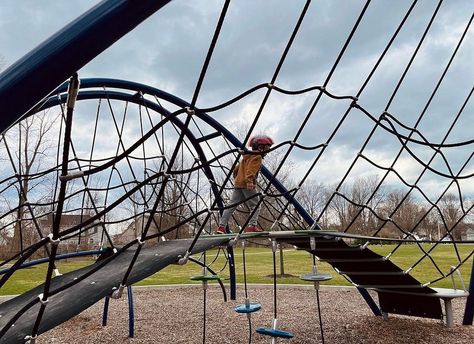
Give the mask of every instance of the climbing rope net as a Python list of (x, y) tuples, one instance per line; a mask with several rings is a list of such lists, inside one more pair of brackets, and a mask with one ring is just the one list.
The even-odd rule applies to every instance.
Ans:
[[(198, 107), (198, 99), (222, 30), (228, 24), (225, 20), (231, 1), (225, 1), (191, 100), (186, 102), (161, 90), (135, 83), (108, 79), (83, 79), (76, 103), (68, 101), (76, 79), (56, 90), (50, 97), (1, 135), (0, 146), (2, 165), (0, 185), (2, 201), (0, 231), (4, 254), (0, 287), (4, 286), (27, 259), (47, 256), (52, 267), (58, 254), (72, 251), (138, 245), (137, 257), (142, 246), (165, 239), (194, 238), (189, 253), (199, 237), (212, 233), (232, 191), (232, 170), (248, 148), (244, 145), (254, 133), (271, 123), (283, 98), (299, 109), (285, 120), (295, 124), (276, 133), (277, 142), (264, 161), (265, 167), (258, 180), (260, 209), (259, 227), (268, 230), (330, 229), (345, 234), (344, 240), (362, 245), (394, 239), (395, 245), (386, 258), (395, 258), (403, 244), (410, 242), (417, 251), (404, 269), (409, 271), (431, 265), (438, 273), (422, 283), (430, 284), (449, 276), (473, 256), (473, 252), (459, 249), (472, 219), (473, 138), (463, 138), (463, 128), (472, 116), (472, 85), (459, 91), (455, 110), (434, 111), (438, 99), (456, 76), (456, 61), (472, 43), (472, 13), (447, 49), (450, 55), (440, 63), (439, 75), (433, 85), (424, 85), (427, 90), (424, 105), (419, 109), (399, 105), (408, 96), (403, 86), (410, 81), (410, 73), (420, 66), (424, 47), (443, 9), (441, 0), (424, 21), (425, 28), (413, 39), (417, 42), (404, 51), (404, 66), (394, 82), (387, 81), (388, 98), (368, 101), (374, 97), (373, 85), (383, 64), (391, 63), (399, 35), (416, 14), (417, 1), (413, 1), (386, 39), (383, 48), (373, 53), (365, 77), (353, 93), (339, 94), (340, 87), (333, 83), (342, 61), (353, 52), (355, 41), (359, 41), (370, 9), (370, 0), (361, 7), (321, 83), (297, 89), (279, 83), (279, 77), (314, 4), (308, 1), (304, 4), (271, 75), (267, 80), (214, 106)], [(253, 114), (243, 129), (218, 120), (244, 109)], [(230, 226), (236, 232), (246, 227), (249, 211), (243, 204), (235, 214)], [(452, 248), (456, 262), (447, 265), (437, 253), (441, 246)], [(329, 171), (331, 176), (330, 185), (320, 178)], [(48, 272), (44, 282), (52, 280), (52, 272)], [(350, 157), (339, 162), (344, 153)]]

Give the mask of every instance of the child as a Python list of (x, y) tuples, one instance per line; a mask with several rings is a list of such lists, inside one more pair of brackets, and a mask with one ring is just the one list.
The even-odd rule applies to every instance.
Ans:
[[(237, 204), (245, 200), (251, 213), (258, 204), (259, 197), (256, 197), (256, 182), (258, 173), (261, 168), (263, 158), (274, 142), (269, 136), (262, 135), (251, 138), (248, 145), (251, 147), (252, 151), (259, 152), (262, 154), (243, 154), (242, 160), (238, 163), (233, 172), (234, 180), (234, 189), (231, 197), (230, 204)], [(230, 218), (236, 209), (238, 205), (225, 209), (219, 222), (219, 226), (216, 230), (216, 233), (221, 234), (226, 233), (226, 227)], [(248, 226), (244, 232), (259, 232), (263, 230), (257, 227), (257, 222), (260, 209), (256, 209), (249, 221)]]

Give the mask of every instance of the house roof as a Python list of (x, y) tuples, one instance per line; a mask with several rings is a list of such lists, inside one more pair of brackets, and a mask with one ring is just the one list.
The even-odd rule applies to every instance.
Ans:
[[(62, 214), (60, 223), (60, 227), (71, 227), (82, 223), (87, 220), (91, 218), (93, 216), (86, 214), (79, 215), (73, 214)], [(54, 214), (49, 213), (46, 217), (41, 218), (39, 221), (40, 226), (44, 228), (45, 227), (51, 227), (53, 223)]]

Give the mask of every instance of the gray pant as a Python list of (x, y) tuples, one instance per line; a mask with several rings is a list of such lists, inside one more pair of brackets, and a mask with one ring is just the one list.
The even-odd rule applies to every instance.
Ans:
[[(228, 205), (232, 205), (241, 202), (246, 199), (253, 196), (253, 198), (247, 200), (245, 203), (250, 209), (251, 213), (257, 205), (260, 198), (255, 196), (254, 195), (258, 192), (256, 190), (252, 190), (241, 188), (235, 188), (232, 194), (231, 199)], [(226, 226), (230, 218), (236, 209), (238, 205), (233, 206), (233, 207), (225, 209), (219, 222), (219, 226)], [(253, 225), (253, 226), (257, 225), (257, 222), (259, 214), (260, 208), (255, 210), (255, 211), (249, 221), (249, 225)]]

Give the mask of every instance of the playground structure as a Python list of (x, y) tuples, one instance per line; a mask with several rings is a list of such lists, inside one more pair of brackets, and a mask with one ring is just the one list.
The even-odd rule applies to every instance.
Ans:
[[(440, 290), (430, 287), (437, 281), (455, 276), (462, 264), (472, 261), (473, 252), (462, 257), (457, 250), (459, 224), (472, 213), (473, 204), (464, 201), (464, 189), (472, 179), (472, 140), (458, 141), (449, 136), (469, 107), (472, 90), (463, 90), (465, 97), (457, 112), (450, 115), (443, 139), (431, 141), (418, 127), (468, 36), (472, 15), (452, 50), (452, 54), (415, 124), (402, 121), (390, 111), (390, 105), (404, 80), (405, 72), (395, 86), (390, 100), (378, 113), (367, 109), (361, 99), (368, 84), (415, 6), (414, 2), (380, 54), (358, 92), (348, 95), (335, 94), (331, 87), (331, 77), (364, 18), (369, 2), (361, 10), (324, 83), (303, 89), (286, 89), (278, 85), (279, 73), (304, 20), (311, 1), (306, 2), (271, 79), (217, 105), (206, 108), (197, 107), (199, 94), (231, 2), (225, 2), (192, 98), (189, 102), (151, 86), (116, 79), (79, 79), (75, 73), (84, 65), (168, 1), (145, 2), (106, 0), (79, 18), (6, 70), (0, 77), (0, 99), (3, 154), (9, 157), (1, 184), (4, 198), (17, 197), (15, 206), (3, 215), (4, 231), (14, 227), (24, 234), (18, 250), (2, 263), (1, 288), (30, 257), (47, 257), (48, 271), (44, 284), (0, 306), (0, 343), (34, 341), (37, 335), (65, 321), (104, 297), (120, 297), (125, 288), (173, 263), (186, 264), (194, 254), (225, 245), (230, 271), (230, 297), (235, 298), (235, 265), (232, 247), (239, 241), (256, 237), (271, 238), (273, 250), (278, 242), (294, 245), (329, 263), (356, 286), (375, 315), (393, 313), (443, 319), (451, 326), (450, 299), (469, 295), (464, 289)], [(312, 97), (312, 105), (295, 132), (272, 148), (270, 154), (281, 152), (281, 159), (275, 168), (262, 168), (259, 199), (262, 209), (260, 223), (268, 232), (252, 235), (244, 234), (247, 216), (235, 216), (235, 233), (210, 237), (231, 186), (231, 171), (245, 150), (245, 146), (271, 98), (276, 95)], [(373, 129), (362, 142), (360, 150), (317, 216), (311, 216), (301, 203), (300, 191), (309, 177), (331, 152), (333, 140), (348, 117), (354, 111), (373, 122)], [(52, 126), (57, 150), (37, 172), (24, 174), (15, 161), (14, 133), (27, 119), (58, 116), (59, 120)], [(99, 261), (89, 267), (53, 278), (63, 244), (73, 239), (79, 243), (93, 227), (100, 233)], [(257, 93), (263, 92), (261, 103), (248, 130), (241, 141), (212, 115)], [(328, 99), (343, 104), (345, 111), (323, 139), (301, 142), (305, 127), (313, 118), (318, 104)], [(358, 163), (381, 174), (376, 187), (361, 203), (343, 190)], [(311, 164), (296, 185), (286, 185), (278, 179), (290, 154), (299, 150), (311, 153)], [(395, 180), (404, 186), (404, 192), (387, 217), (371, 203), (384, 184)], [(352, 215), (338, 233), (319, 226), (333, 203), (338, 201), (354, 208)], [(376, 138), (375, 131), (383, 131), (399, 148), (389, 163), (383, 165), (372, 157), (368, 148)], [(427, 205), (422, 216), (409, 229), (397, 222), (399, 212), (409, 200), (414, 193)], [(435, 239), (417, 240), (414, 235), (426, 217), (435, 212), (441, 220), (444, 235)], [(399, 268), (389, 260), (399, 246), (408, 242), (418, 246), (420, 254), (408, 267)], [(458, 261), (455, 266), (445, 269), (433, 255), (444, 238), (448, 238)], [(444, 195), (456, 191), (459, 216), (450, 223), (438, 206)], [(136, 236), (123, 245), (116, 245), (110, 227), (132, 222)], [(405, 180), (397, 162), (402, 153), (421, 167), (418, 179)], [(370, 250), (369, 242), (386, 240), (398, 244), (388, 257), (378, 256)], [(54, 181), (50, 198), (41, 198), (25, 189), (25, 179), (43, 186)], [(439, 274), (429, 281), (418, 281), (409, 274), (427, 263), (435, 267)], [(444, 189), (433, 196), (423, 188), (422, 179), (426, 174), (443, 180)], [(409, 71), (438, 12), (437, 6), (404, 71)], [(358, 219), (369, 214), (378, 220), (368, 232), (355, 232)], [(464, 152), (464, 162), (455, 169), (445, 151), (454, 147)], [(84, 216), (85, 221), (64, 229), (61, 220), (71, 214)], [(474, 301), (470, 295), (466, 302), (464, 324), (472, 324)], [(273, 327), (259, 332), (289, 338), (289, 333), (278, 332), (275, 313)], [(382, 234), (388, 224), (399, 234), (399, 238), (386, 237)], [(40, 227), (40, 221), (52, 214), (51, 228)], [(70, 305), (79, 289), (88, 296)], [(316, 273), (304, 277), (309, 281), (327, 278)], [(379, 306), (369, 294), (368, 289), (377, 290)], [(28, 243), (26, 233), (32, 231), (36, 239)], [(208, 266), (200, 278), (206, 283)], [(175, 240), (184, 232), (189, 239)], [(125, 203), (132, 212), (127, 213), (121, 208)], [(471, 278), (469, 290), (472, 296), (474, 284)], [(252, 307), (246, 303), (242, 314)], [(444, 313), (439, 300), (445, 300)]]

